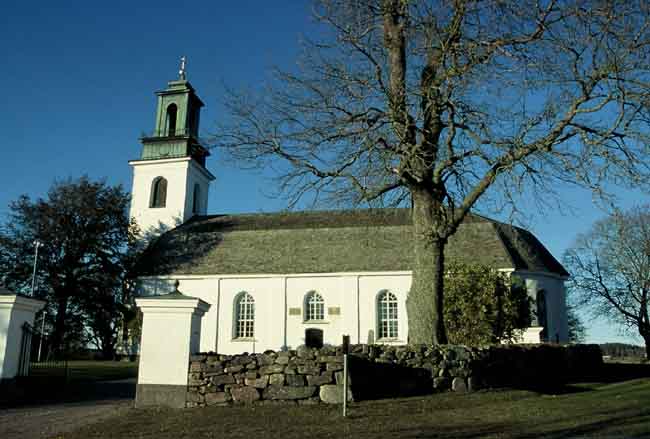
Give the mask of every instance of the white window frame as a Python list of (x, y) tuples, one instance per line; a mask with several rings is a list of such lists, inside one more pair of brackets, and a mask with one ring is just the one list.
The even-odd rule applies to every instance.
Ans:
[(234, 326), (234, 339), (254, 339), (255, 330), (255, 301), (252, 295), (247, 292), (242, 292), (236, 296), (234, 313), (235, 311)]
[(323, 298), (321, 294), (316, 291), (310, 291), (305, 295), (304, 306), (304, 322), (323, 322), (325, 319), (325, 303)]
[(378, 293), (376, 302), (377, 306), (377, 328), (378, 340), (394, 340), (398, 339), (399, 333), (399, 322), (398, 303), (397, 296), (389, 290), (383, 290)]

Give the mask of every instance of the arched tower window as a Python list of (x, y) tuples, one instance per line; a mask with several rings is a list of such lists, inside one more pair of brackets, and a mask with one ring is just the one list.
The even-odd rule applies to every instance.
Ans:
[(398, 337), (398, 305), (396, 296), (388, 290), (383, 290), (378, 293), (377, 300), (378, 324), (378, 339), (389, 339)]
[(172, 103), (167, 107), (166, 114), (166, 121), (165, 125), (166, 129), (166, 136), (176, 136), (177, 114), (177, 106)]
[(166, 206), (167, 180), (162, 177), (158, 177), (153, 180), (151, 189), (150, 204), (150, 208), (162, 208)]
[(248, 292), (242, 292), (236, 297), (235, 304), (235, 326), (234, 331), (235, 338), (254, 338), (254, 328), (255, 306), (253, 297)]
[(194, 186), (193, 194), (193, 198), (192, 211), (195, 214), (199, 213), (200, 209), (200, 204), (201, 200), (200, 195), (200, 186), (197, 182)]
[(311, 291), (306, 294), (305, 298), (304, 307), (304, 316), (306, 321), (313, 321), (324, 320), (324, 301), (321, 295), (315, 291)]

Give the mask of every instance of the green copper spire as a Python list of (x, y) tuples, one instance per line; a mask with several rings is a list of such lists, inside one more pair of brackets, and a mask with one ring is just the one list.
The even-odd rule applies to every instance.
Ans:
[(155, 128), (152, 136), (141, 139), (143, 145), (142, 160), (148, 160), (186, 157), (194, 157), (201, 165), (205, 166), (205, 157), (209, 154), (207, 150), (199, 144), (198, 138), (200, 115), (200, 110), (204, 105), (187, 79), (186, 65), (187, 59), (183, 55), (181, 59), (178, 79), (170, 81), (167, 88), (157, 92), (158, 100)]

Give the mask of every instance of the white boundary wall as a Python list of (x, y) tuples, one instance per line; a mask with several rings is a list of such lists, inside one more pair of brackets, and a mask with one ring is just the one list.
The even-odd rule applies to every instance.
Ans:
[(23, 323), (34, 324), (35, 313), (44, 308), (45, 302), (38, 300), (17, 295), (0, 295), (0, 379), (12, 379), (17, 375), (18, 371), (23, 330), (22, 331)]
[(136, 299), (136, 303), (143, 313), (143, 326), (141, 344), (141, 355), (138, 374), (138, 384), (154, 384), (187, 386), (187, 370), (190, 355), (199, 351), (201, 334), (201, 318), (211, 306), (199, 299), (188, 297), (171, 299), (143, 298)]

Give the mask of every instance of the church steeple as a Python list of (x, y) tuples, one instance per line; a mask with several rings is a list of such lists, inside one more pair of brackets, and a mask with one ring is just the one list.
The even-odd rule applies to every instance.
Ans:
[(169, 81), (166, 89), (156, 92), (158, 97), (155, 126), (152, 134), (141, 138), (142, 148), (140, 159), (129, 162), (134, 170), (131, 213), (145, 234), (156, 234), (184, 222), (194, 215), (206, 215), (209, 184), (215, 178), (206, 168), (206, 158), (210, 152), (199, 142), (199, 132), (200, 110), (204, 105), (187, 79), (186, 58), (182, 56), (178, 79)]
[(178, 79), (169, 81), (166, 89), (157, 92), (158, 100), (155, 126), (153, 135), (141, 138), (143, 146), (142, 155), (143, 160), (177, 157), (193, 157), (200, 165), (205, 166), (205, 158), (210, 154), (199, 142), (198, 137), (200, 117), (200, 110), (204, 105), (189, 82), (186, 78), (186, 58), (182, 56)]

